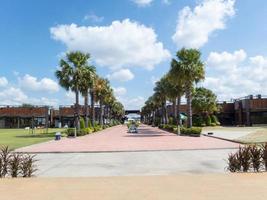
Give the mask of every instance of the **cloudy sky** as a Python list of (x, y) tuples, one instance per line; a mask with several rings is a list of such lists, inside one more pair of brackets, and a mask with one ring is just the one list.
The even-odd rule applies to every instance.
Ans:
[(227, 100), (251, 94), (267, 94), (267, 44), (266, 40), (267, 30), (267, 2), (260, 0), (122, 0), (107, 1), (103, 0), (77, 0), (73, 1), (55, 0), (38, 1), (34, 0), (2, 0), (0, 8), (0, 105), (28, 103), (54, 106), (72, 104), (74, 100), (72, 92), (67, 92), (58, 86), (54, 73), (58, 66), (59, 60), (66, 51), (79, 50), (91, 53), (91, 63), (95, 65), (99, 74), (110, 79), (116, 95), (126, 108), (136, 109), (141, 107), (148, 96), (152, 94), (154, 84), (169, 68), (171, 58), (175, 57), (176, 51), (183, 47), (199, 48), (202, 53), (202, 59), (205, 63), (206, 71), (206, 80), (200, 84), (213, 90), (217, 95), (219, 100)]

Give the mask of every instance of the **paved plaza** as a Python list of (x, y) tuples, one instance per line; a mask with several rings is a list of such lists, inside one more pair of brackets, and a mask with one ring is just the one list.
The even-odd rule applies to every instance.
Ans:
[(131, 134), (127, 133), (127, 125), (121, 125), (115, 127), (109, 128), (98, 133), (96, 133), (77, 138), (65, 138), (60, 141), (51, 141), (18, 149), (15, 151), (22, 152), (39, 153), (78, 152), (103, 152), (136, 151), (181, 150), (225, 149), (229, 149), (238, 148), (239, 144), (204, 136), (198, 137), (192, 137), (180, 136), (146, 125), (140, 125), (138, 133), (133, 133)]
[(38, 164), (38, 171), (36, 175), (42, 177), (87, 177), (110, 176), (128, 176), (159, 175), (174, 175), (180, 173), (198, 174), (203, 173), (225, 173), (226, 161), (229, 153), (235, 151), (239, 146), (239, 144), (219, 139), (204, 136), (196, 137), (179, 136), (147, 125), (140, 125), (138, 133), (127, 133), (127, 126), (122, 125), (113, 127), (97, 133), (77, 138), (65, 138), (60, 141), (51, 141), (22, 148), (16, 150), (19, 152), (37, 153)]

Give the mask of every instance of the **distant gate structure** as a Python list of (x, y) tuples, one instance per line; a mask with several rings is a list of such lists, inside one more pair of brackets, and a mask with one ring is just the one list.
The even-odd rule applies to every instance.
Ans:
[(140, 110), (125, 110), (125, 115), (132, 114), (139, 114), (140, 115), (141, 114)]

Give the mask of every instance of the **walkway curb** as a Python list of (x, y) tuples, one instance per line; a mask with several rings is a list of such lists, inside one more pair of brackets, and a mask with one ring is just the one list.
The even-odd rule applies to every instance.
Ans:
[(210, 148), (202, 149), (204, 148), (194, 149), (175, 149), (157, 150), (128, 150), (122, 151), (124, 150), (112, 151), (63, 151), (45, 152), (21, 152), (17, 151), (16, 153), (23, 154), (62, 154), (66, 153), (67, 154), (84, 153), (123, 153), (148, 152), (161, 152), (178, 151), (199, 151), (204, 150), (202, 151), (215, 150), (221, 150), (234, 149), (238, 149), (238, 147), (227, 147), (225, 148)]

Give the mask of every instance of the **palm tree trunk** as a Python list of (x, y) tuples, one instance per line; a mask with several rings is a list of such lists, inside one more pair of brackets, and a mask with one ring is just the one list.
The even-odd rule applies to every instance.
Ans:
[(91, 122), (93, 127), (94, 127), (95, 121), (95, 104), (94, 97), (94, 93), (95, 92), (91, 91)]
[(168, 114), (166, 102), (165, 100), (164, 105), (164, 109), (165, 113), (164, 111), (165, 119), (165, 123), (168, 124)]
[(190, 128), (192, 127), (192, 99), (191, 88), (188, 88), (186, 93), (187, 93), (186, 97), (187, 95), (187, 127)]
[(152, 126), (155, 126), (155, 111), (152, 111)]
[(110, 106), (108, 104), (107, 109), (107, 116), (108, 122), (110, 125), (111, 120), (110, 119), (111, 112), (110, 114)]
[(165, 124), (165, 115), (164, 112), (165, 114), (164, 107), (165, 109), (164, 103), (162, 103), (161, 114), (162, 124)]
[(173, 102), (173, 111), (174, 121), (176, 124), (177, 116), (177, 98), (175, 98)]
[(103, 106), (102, 99), (100, 99), (100, 121), (99, 123), (102, 127), (103, 125)]
[[(76, 86), (75, 93), (75, 100), (76, 98), (75, 107), (75, 120), (76, 122), (75, 121), (77, 131), (79, 132), (80, 130), (80, 120), (79, 105), (79, 91), (77, 87)], [(75, 138), (77, 135), (75, 131), (75, 133)]]
[(88, 91), (85, 95), (84, 99), (85, 113), (85, 127), (88, 128), (89, 120), (89, 115), (88, 100)]
[(177, 121), (177, 135), (180, 135), (180, 128), (181, 124), (180, 121), (181, 123), (180, 114), (180, 108), (181, 100), (181, 96), (179, 95), (177, 99), (177, 104), (176, 108), (177, 112), (177, 119), (176, 117)]

